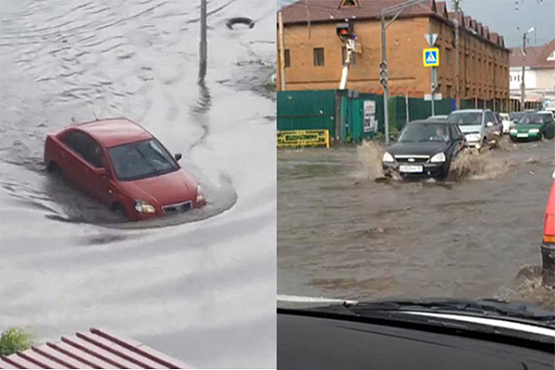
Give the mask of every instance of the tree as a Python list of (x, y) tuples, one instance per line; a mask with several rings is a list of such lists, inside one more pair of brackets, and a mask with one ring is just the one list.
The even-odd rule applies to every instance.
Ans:
[(0, 354), (6, 356), (14, 353), (17, 351), (23, 351), (28, 349), (32, 346), (33, 342), (33, 338), (31, 334), (27, 333), (21, 329), (12, 328), (5, 331), (1, 334), (0, 341)]

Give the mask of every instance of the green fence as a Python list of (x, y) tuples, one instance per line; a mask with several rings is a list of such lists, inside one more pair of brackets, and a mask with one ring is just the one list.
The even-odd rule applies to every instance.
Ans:
[(277, 93), (277, 128), (279, 131), (300, 130), (329, 130), (331, 137), (335, 137), (336, 119), (336, 104), (335, 102), (336, 90), (321, 90), (319, 91), (286, 91)]
[[(376, 132), (385, 133), (383, 95), (363, 93), (351, 90), (308, 90), (304, 91), (286, 91), (277, 93), (277, 131), (320, 130), (329, 130), (331, 142), (345, 142), (352, 141), (357, 142), (373, 138)], [(408, 121), (425, 119), (432, 115), (431, 102), (420, 98), (398, 97), (389, 97), (388, 105), (389, 121), (389, 132), (394, 133), (402, 129), (407, 121), (407, 101), (408, 103)], [(434, 115), (447, 115), (456, 109), (455, 99), (443, 99), (434, 101)], [(493, 109), (493, 101), (467, 99), (460, 102), (461, 109), (488, 108)], [(373, 111), (371, 120), (367, 119), (370, 107)], [(368, 121), (375, 124), (371, 126)]]

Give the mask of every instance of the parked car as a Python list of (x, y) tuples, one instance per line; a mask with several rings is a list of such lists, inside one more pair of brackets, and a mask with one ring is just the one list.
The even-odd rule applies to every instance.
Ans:
[(555, 170), (553, 173), (553, 179), (552, 186), (548, 200), (545, 213), (543, 233), (542, 244), (541, 248), (542, 254), (542, 276), (543, 284), (547, 286), (555, 287)]
[(121, 213), (131, 221), (136, 221), (149, 218), (183, 212), (204, 206), (206, 202), (201, 187), (177, 164), (182, 154), (176, 154), (174, 158), (163, 145), (148, 131), (136, 123), (124, 118), (101, 120), (70, 126), (55, 134), (48, 135), (45, 142), (44, 159), (48, 170), (59, 170), (64, 177), (77, 188), (109, 206), (111, 210)]
[(555, 136), (555, 121), (552, 112), (544, 111), (539, 112), (529, 113), (524, 114), (519, 121), (509, 132), (510, 137), (513, 142), (519, 141), (538, 140), (543, 138), (550, 139)]
[(510, 130), (510, 129), (513, 125), (513, 123), (511, 119), (510, 118), (509, 114), (505, 113), (499, 113), (500, 122), (501, 122), (503, 130), (503, 134), (508, 134)]
[(447, 120), (448, 116), (449, 115), (435, 115), (427, 118), (426, 120), (430, 121), (443, 120)]
[(395, 143), (387, 148), (382, 160), (386, 175), (392, 171), (396, 172), (402, 177), (426, 176), (444, 178), (448, 176), (451, 162), (466, 146), (464, 135), (456, 124), (452, 124), (446, 121), (432, 121), (425, 120), (411, 122), (404, 127)]
[(467, 110), (460, 110), (452, 112), (449, 116), (448, 121), (459, 126), (460, 130), (465, 134), (466, 140), (468, 146), (476, 148), (480, 150), (488, 146), (494, 146), (498, 144), (499, 140), (500, 125), (497, 121), (492, 111), (488, 109), (471, 109)]

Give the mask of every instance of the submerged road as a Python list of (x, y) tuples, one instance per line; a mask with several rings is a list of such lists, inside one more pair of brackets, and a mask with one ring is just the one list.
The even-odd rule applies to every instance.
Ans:
[(333, 149), (284, 150), (278, 152), (278, 293), (364, 300), (371, 300), (395, 297), (435, 297), (496, 298), (535, 302), (555, 310), (553, 292), (540, 286), (540, 269), (541, 263), (540, 248), (544, 214), (555, 165), (555, 144), (553, 140), (548, 142), (513, 144), (505, 140), (501, 149), (482, 155), (466, 155), (456, 164), (453, 178), (445, 182), (423, 181), (414, 182), (382, 181), (381, 158), (384, 149), (374, 144)]

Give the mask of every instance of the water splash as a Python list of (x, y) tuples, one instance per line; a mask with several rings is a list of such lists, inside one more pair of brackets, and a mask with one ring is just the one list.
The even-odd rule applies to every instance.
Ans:
[(541, 266), (529, 265), (524, 265), (519, 271), (510, 287), (501, 287), (495, 297), (496, 298), (508, 301), (513, 301), (520, 300), (528, 302), (534, 302), (546, 309), (555, 311), (555, 293), (553, 289), (542, 285)]
[(363, 143), (357, 147), (357, 151), (358, 157), (361, 167), (354, 176), (360, 179), (365, 179), (376, 180), (384, 177), (384, 171), (382, 167), (382, 159), (385, 149), (381, 144), (375, 141), (368, 141)]
[(498, 177), (505, 173), (509, 168), (509, 163), (507, 159), (503, 158), (497, 158), (493, 157), (492, 152), (480, 153), (473, 150), (466, 150), (455, 159), (451, 165), (449, 176), (449, 180), (456, 180), (464, 178), (481, 179), (493, 179)]

